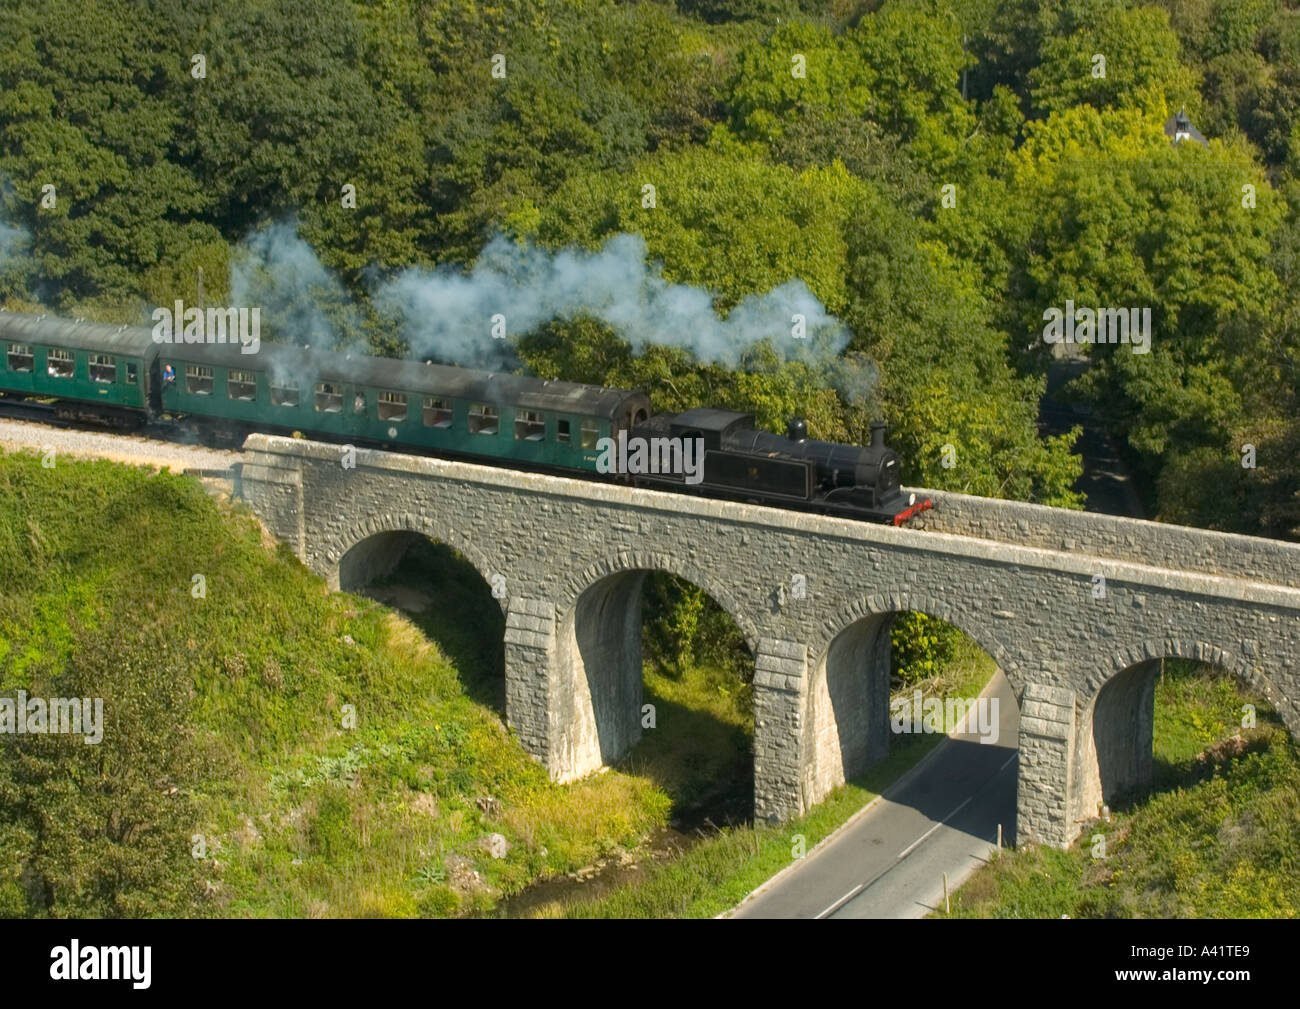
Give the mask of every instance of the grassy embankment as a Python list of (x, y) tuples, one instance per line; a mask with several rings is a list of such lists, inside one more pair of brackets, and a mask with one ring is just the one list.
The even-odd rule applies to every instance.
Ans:
[[(1296, 746), (1264, 699), (1241, 692), (1231, 677), (1192, 663), (1169, 661), (1156, 691), (1153, 795), (1115, 803), (1111, 823), (1097, 822), (1067, 851), (1039, 848), (1007, 853), (972, 877), (953, 897), (952, 917), (1144, 917), (1185, 918), (1296, 917), (1300, 912), (1300, 766)], [(1240, 729), (1245, 702), (1256, 705), (1257, 727)], [(1104, 834), (1104, 858), (1092, 856), (1103, 851), (1094, 838)]]
[[(194, 480), (106, 463), (60, 460), (48, 470), (33, 455), (0, 456), (0, 688), (28, 687), (77, 659), (79, 633), (130, 634), (138, 624), (154, 625), (186, 652), (192, 683), (193, 743), (219, 775), (180, 783), (198, 811), (193, 831), (206, 839), (202, 870), (210, 897), (200, 907), (173, 906), (157, 894), (156, 913), (209, 913), (229, 915), (446, 915), (488, 908), (499, 894), (520, 889), (539, 876), (572, 871), (618, 845), (631, 845), (668, 818), (671, 800), (646, 777), (609, 773), (569, 787), (556, 787), (506, 732), (492, 708), (472, 698), (449, 660), (407, 620), (368, 598), (330, 593), (282, 547), (272, 549), (250, 515), (215, 503)], [(0, 868), (0, 892), (20, 886), (22, 865), (9, 858)], [(491, 833), (502, 833), (511, 846), (504, 859), (484, 850)], [(175, 858), (191, 858), (191, 833), (175, 837)], [(206, 598), (193, 598), (193, 575), (205, 576)], [(343, 728), (348, 704), (355, 706), (356, 728)], [(0, 829), (17, 814), (0, 808)], [(54, 890), (82, 884), (66, 878)]]
[[(646, 699), (658, 707), (658, 725), (620, 768), (565, 787), (553, 784), (501, 725), (500, 610), (472, 571), (452, 565), (415, 622), (371, 599), (329, 592), (282, 547), (270, 544), (245, 510), (213, 501), (194, 480), (106, 463), (60, 460), (48, 470), (33, 455), (0, 455), (0, 689), (42, 688), (62, 669), (88, 666), (92, 643), (155, 629), (181, 652), (189, 684), (186, 726), (175, 744), (200, 751), (203, 774), (166, 783), (194, 814), (175, 830), (176, 877), (197, 870), (207, 896), (196, 903), (181, 901), (179, 884), (133, 894), (111, 906), (147, 909), (146, 913), (257, 916), (442, 915), (492, 913), (503, 898), (613, 855), (634, 853), (676, 814), (724, 819), (747, 784), (752, 723), (747, 686), (734, 676), (697, 668), (675, 678), (647, 670)], [(920, 736), (865, 780), (842, 790), (798, 824), (782, 829), (723, 828), (666, 866), (650, 867), (643, 885), (621, 887), (595, 906), (573, 905), (569, 914), (714, 914), (790, 860), (790, 835), (802, 832), (810, 848), (936, 740)], [(0, 913), (23, 913), (24, 862), (38, 863), (48, 879), (52, 913), (60, 913), (59, 897), (87, 884), (97, 859), (130, 839), (58, 831), (36, 843), (23, 813), (0, 798)], [(107, 867), (94, 885), (129, 887)], [(492, 857), (493, 833), (509, 844), (505, 857)], [(195, 834), (203, 836), (203, 858), (193, 858)], [(73, 845), (78, 858), (64, 858), (59, 845)], [(203, 575), (205, 592), (194, 593), (194, 575)]]

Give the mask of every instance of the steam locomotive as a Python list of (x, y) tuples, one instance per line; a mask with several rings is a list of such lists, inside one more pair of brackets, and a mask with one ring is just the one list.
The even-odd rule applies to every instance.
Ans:
[[(931, 502), (901, 493), (898, 456), (885, 443), (885, 424), (873, 424), (870, 446), (850, 446), (809, 439), (803, 420), (792, 420), (784, 436), (755, 429), (753, 415), (708, 407), (651, 416), (650, 398), (642, 392), (269, 343), (259, 344), (256, 353), (237, 341), (159, 343), (149, 327), (120, 326), (0, 311), (0, 395), (51, 400), (60, 416), (130, 426), (158, 420), (197, 421), (234, 436), (254, 431), (304, 434), (318, 438), (592, 478), (602, 476), (638, 485), (900, 525)], [(693, 467), (610, 468), (611, 447), (628, 443), (675, 451), (680, 462), (693, 453)]]
[[(900, 484), (899, 456), (885, 444), (886, 424), (877, 421), (871, 425), (871, 445), (862, 447), (808, 439), (805, 420), (796, 417), (789, 422), (785, 436), (754, 429), (754, 415), (716, 408), (695, 408), (679, 414), (659, 414), (632, 429), (631, 436), (653, 444), (655, 439), (694, 440), (703, 447), (703, 470), (698, 493), (898, 524), (932, 505), (928, 498), (918, 501), (915, 495), (903, 495)], [(635, 475), (637, 484), (683, 490), (691, 489), (683, 474)]]

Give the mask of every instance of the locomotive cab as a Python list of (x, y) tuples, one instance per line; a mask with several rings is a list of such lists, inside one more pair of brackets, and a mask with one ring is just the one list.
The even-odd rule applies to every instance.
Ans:
[[(871, 425), (871, 442), (868, 446), (848, 445), (808, 439), (806, 422), (798, 417), (791, 419), (783, 436), (755, 429), (755, 415), (714, 408), (695, 408), (676, 415), (658, 415), (637, 430), (640, 434), (702, 440), (705, 453), (702, 489), (757, 502), (799, 507), (898, 524), (930, 503), (910, 501), (901, 492), (901, 469), (898, 455), (885, 444), (886, 424), (878, 422)], [(660, 476), (642, 483), (681, 486), (681, 479)]]
[(733, 440), (740, 432), (753, 432), (755, 415), (714, 408), (694, 408), (676, 416), (670, 423), (671, 436), (677, 438), (702, 439), (706, 453), (730, 448)]

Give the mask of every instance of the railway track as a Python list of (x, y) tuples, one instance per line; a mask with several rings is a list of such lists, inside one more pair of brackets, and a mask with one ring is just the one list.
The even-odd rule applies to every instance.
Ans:
[(81, 431), (88, 434), (107, 435), (164, 442), (186, 447), (197, 447), (218, 451), (238, 451), (239, 443), (208, 429), (203, 425), (174, 420), (152, 420), (130, 428), (109, 423), (60, 416), (56, 404), (24, 399), (0, 391), (0, 419), (46, 424), (60, 429)]
[(52, 449), (62, 454), (106, 459), (140, 465), (164, 466), (198, 476), (228, 478), (231, 467), (237, 462), (239, 449), (178, 421), (155, 421), (127, 431), (112, 425), (58, 416), (58, 408), (53, 404), (0, 395), (0, 443), (36, 450)]
[(13, 398), (0, 392), (0, 418), (22, 421), (31, 421), (50, 424), (54, 426), (67, 428), (72, 426), (70, 422), (58, 417), (56, 407), (51, 404)]

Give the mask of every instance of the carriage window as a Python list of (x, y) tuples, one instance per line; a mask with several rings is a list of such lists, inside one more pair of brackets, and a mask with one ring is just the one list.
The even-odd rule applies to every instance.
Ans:
[(49, 375), (56, 377), (72, 377), (74, 370), (74, 360), (71, 352), (59, 349), (50, 349), (47, 354), (47, 370)]
[(322, 382), (316, 384), (315, 389), (314, 409), (318, 412), (325, 412), (336, 413), (342, 411), (343, 396), (341, 384), (336, 383)]
[(227, 384), (228, 390), (228, 399), (250, 401), (256, 399), (256, 373), (251, 371), (231, 369), (228, 374)]
[(116, 368), (115, 359), (108, 355), (91, 355), (89, 361), (89, 372), (91, 380), (98, 383), (114, 383), (116, 378)]
[(8, 352), (8, 367), (15, 372), (31, 372), (34, 368), (34, 359), (32, 348), (26, 345), (10, 344)]
[(423, 425), (427, 427), (448, 428), (452, 426), (452, 409), (450, 400), (432, 397), (423, 397)]
[(451, 399), (438, 399), (427, 394), (424, 400), (424, 427), (429, 428), (451, 428)]
[(296, 384), (272, 381), (270, 388), (270, 396), (272, 405), (288, 407), (298, 407), (300, 400), (300, 390)]
[(570, 422), (567, 420), (559, 420), (557, 423), (557, 441), (567, 444), (570, 440)]
[(469, 411), (469, 430), (471, 434), (496, 435), (499, 431), (499, 415), (497, 407), (487, 404), (472, 404)]
[(377, 414), (379, 420), (396, 422), (405, 421), (407, 414), (407, 396), (401, 393), (393, 392), (379, 392), (377, 403)]
[(581, 448), (588, 449), (596, 448), (599, 436), (599, 427), (596, 421), (592, 420), (583, 420), (581, 424)]
[(187, 392), (196, 395), (212, 395), (214, 388), (213, 368), (207, 366), (186, 365), (186, 378)]
[(516, 411), (515, 418), (515, 440), (544, 441), (545, 427), (543, 416), (540, 412), (524, 411)]
[(126, 367), (126, 384), (135, 386), (138, 382), (138, 366), (134, 363), (128, 363)]

